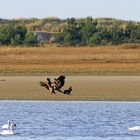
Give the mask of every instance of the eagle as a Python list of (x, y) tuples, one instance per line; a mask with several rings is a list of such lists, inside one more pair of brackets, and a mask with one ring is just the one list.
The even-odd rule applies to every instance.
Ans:
[(51, 81), (50, 78), (47, 78), (46, 81), (40, 81), (40, 86), (44, 87), (48, 90), (50, 90), (48, 91), (52, 94), (53, 92), (55, 94), (54, 86), (53, 86)]
[(71, 94), (72, 89), (71, 85), (69, 88), (63, 91), (63, 93), (67, 95)]
[(60, 75), (58, 78), (55, 78), (53, 83), (54, 83), (55, 90), (56, 90), (62, 93), (61, 87), (62, 88), (64, 86), (65, 82), (65, 76), (64, 75)]
[(57, 91), (63, 94), (69, 95), (70, 94), (71, 94), (72, 89), (71, 85), (69, 88), (62, 91), (62, 87), (64, 86), (65, 82), (65, 75), (61, 75), (57, 78), (56, 79), (55, 77), (53, 82), (49, 79), (51, 78), (47, 78), (46, 81), (40, 81), (40, 86), (44, 87), (48, 90), (50, 90), (48, 91), (52, 94), (53, 92), (55, 95), (55, 91)]

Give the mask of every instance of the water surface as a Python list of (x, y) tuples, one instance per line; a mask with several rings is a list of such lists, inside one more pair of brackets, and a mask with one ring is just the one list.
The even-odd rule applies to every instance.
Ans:
[(137, 125), (140, 125), (140, 102), (107, 102), (85, 101), (0, 101), (0, 126), (8, 120), (11, 120), (17, 124), (16, 133), (14, 136), (0, 136), (0, 140), (60, 140), (123, 140), (135, 140), (140, 139), (140, 131), (133, 132), (128, 130), (128, 126), (129, 127)]

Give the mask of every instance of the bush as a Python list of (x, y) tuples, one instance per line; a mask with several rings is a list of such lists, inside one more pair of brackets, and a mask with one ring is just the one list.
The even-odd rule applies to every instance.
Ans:
[(27, 28), (26, 30), (25, 26), (21, 25), (16, 25), (18, 24), (9, 23), (11, 24), (8, 24), (0, 26), (0, 44), (7, 45), (11, 44), (11, 45), (15, 46), (17, 45), (21, 45), (25, 43), (26, 44), (31, 44), (31, 45), (39, 43), (38, 42), (37, 38), (34, 34), (33, 36), (33, 33), (27, 32)]
[(36, 36), (31, 32), (27, 32), (25, 36), (24, 43), (26, 45), (34, 45), (38, 44), (38, 41), (37, 36)]
[(101, 39), (102, 41), (100, 34), (96, 33), (89, 39), (89, 44), (90, 46), (95, 45), (100, 45), (101, 43)]
[(11, 45), (16, 46), (20, 44), (22, 44), (21, 37), (18, 33), (16, 36), (15, 34), (15, 37), (11, 39)]
[(0, 28), (0, 44), (2, 44), (7, 45), (11, 43), (11, 39), (14, 38), (15, 34), (14, 29), (14, 25), (12, 24), (5, 24), (7, 25), (2, 25)]

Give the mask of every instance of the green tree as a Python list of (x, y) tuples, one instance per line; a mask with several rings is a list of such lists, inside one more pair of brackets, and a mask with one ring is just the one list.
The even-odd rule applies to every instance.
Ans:
[(15, 25), (14, 30), (15, 35), (17, 35), (18, 34), (23, 41), (25, 36), (25, 35), (27, 32), (27, 30), (25, 26), (23, 25)]
[(101, 39), (101, 43), (99, 44), (103, 45), (110, 44), (110, 43), (112, 39), (111, 35), (107, 27), (106, 26), (102, 26), (98, 28), (98, 35), (100, 35)]
[(137, 26), (137, 28), (133, 29), (130, 34), (130, 39), (129, 39), (131, 42), (138, 43), (140, 42), (140, 26)]
[(13, 39), (14, 35), (14, 25), (12, 24), (5, 24), (7, 25), (2, 25), (0, 28), (0, 44), (6, 44), (6, 45), (10, 44), (11, 40), (12, 37)]
[(29, 45), (36, 45), (38, 42), (37, 36), (36, 36), (31, 32), (27, 32), (25, 36), (24, 44)]
[(61, 44), (64, 43), (64, 35), (61, 33), (57, 34), (57, 35), (55, 39), (55, 41)]
[(73, 45), (80, 44), (82, 36), (81, 35), (80, 27), (77, 22), (73, 17), (72, 19), (68, 19), (68, 26), (64, 28), (63, 33), (62, 33), (64, 37), (64, 43), (69, 45)]
[(110, 32), (112, 40), (112, 44), (116, 44), (121, 43), (124, 41), (125, 36), (123, 28), (119, 27), (118, 25), (114, 25), (111, 29), (110, 27)]
[(13, 37), (15, 38), (11, 38), (11, 45), (15, 46), (20, 45), (22, 44), (21, 40), (21, 36), (18, 34), (17, 34)]
[(132, 22), (128, 22), (125, 29), (125, 38), (126, 42), (130, 42), (128, 41), (132, 42), (131, 41), (130, 37), (131, 38), (130, 36), (132, 31), (135, 30), (136, 30), (136, 25)]
[(0, 44), (4, 44), (7, 45), (11, 44), (15, 46), (18, 45), (22, 45), (23, 43), (30, 44), (34, 44), (38, 43), (37, 37), (34, 35), (32, 34), (34, 33), (27, 32), (27, 30), (25, 26), (23, 25), (16, 24), (12, 23), (8, 23), (10, 24), (7, 24), (0, 26)]
[(14, 36), (15, 37), (11, 38), (11, 44), (14, 45), (14, 46), (23, 44), (23, 43), (25, 36), (26, 32), (27, 34), (27, 28), (26, 30), (25, 26), (21, 25), (15, 25), (14, 28)]
[(82, 39), (85, 44), (89, 44), (90, 37), (97, 31), (96, 27), (97, 23), (97, 21), (92, 21), (94, 20), (90, 17), (87, 17), (87, 18), (83, 24), (82, 23), (81, 29), (82, 35)]
[(100, 45), (102, 40), (101, 35), (100, 37), (100, 33), (94, 33), (93, 35), (89, 40), (89, 44), (90, 46), (95, 45)]

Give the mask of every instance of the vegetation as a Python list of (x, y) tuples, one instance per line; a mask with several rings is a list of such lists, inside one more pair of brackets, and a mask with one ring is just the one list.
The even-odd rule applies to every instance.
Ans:
[(8, 47), (6, 46), (0, 47), (0, 75), (58, 75), (62, 74), (71, 75), (140, 75), (140, 49), (139, 44), (128, 45), (128, 44), (118, 46), (94, 47), (59, 47), (47, 44), (43, 47), (36, 47), (32, 48), (28, 47)]
[(64, 27), (66, 24), (66, 20), (62, 20), (54, 17), (50, 17), (50, 18), (37, 19), (37, 18), (24, 19), (24, 18), (9, 20), (0, 19), (0, 25), (6, 24), (9, 23), (13, 22), (12, 23), (25, 25), (25, 27), (26, 27), (28, 31), (40, 31), (55, 32), (61, 32), (61, 31)]
[(67, 45), (91, 45), (89, 46), (104, 45), (119, 44), (126, 43), (139, 43), (140, 41), (140, 25), (139, 23), (129, 22), (124, 26), (115, 22), (110, 25), (109, 26), (105, 24), (103, 26), (102, 24), (100, 25), (97, 20), (95, 20), (90, 17), (87, 18), (83, 20), (77, 20), (74, 18), (72, 18), (67, 20), (67, 25), (64, 29), (58, 36), (56, 39), (57, 42), (66, 44)]
[(10, 23), (2, 25), (0, 27), (0, 44), (3, 45), (10, 45), (10, 44), (14, 46), (26, 44), (27, 45), (34, 45), (38, 43), (37, 36), (35, 36), (32, 32), (28, 32), (25, 26), (23, 25), (16, 24)]
[(52, 17), (54, 18), (49, 18), (39, 19), (35, 18), (25, 19), (21, 18), (21, 19), (8, 20), (0, 19), (0, 43), (3, 44), (10, 44), (14, 45), (27, 44), (36, 44), (37, 42), (36, 37), (31, 33), (36, 32), (43, 32), (56, 33), (57, 35), (53, 41), (56, 40), (54, 41), (61, 44), (70, 45), (88, 46), (107, 45), (115, 44), (132, 43), (139, 43), (140, 41), (140, 23), (138, 22), (126, 21), (109, 18), (100, 18), (94, 19), (91, 17), (75, 19), (76, 18), (67, 19), (63, 20), (58, 18)]

